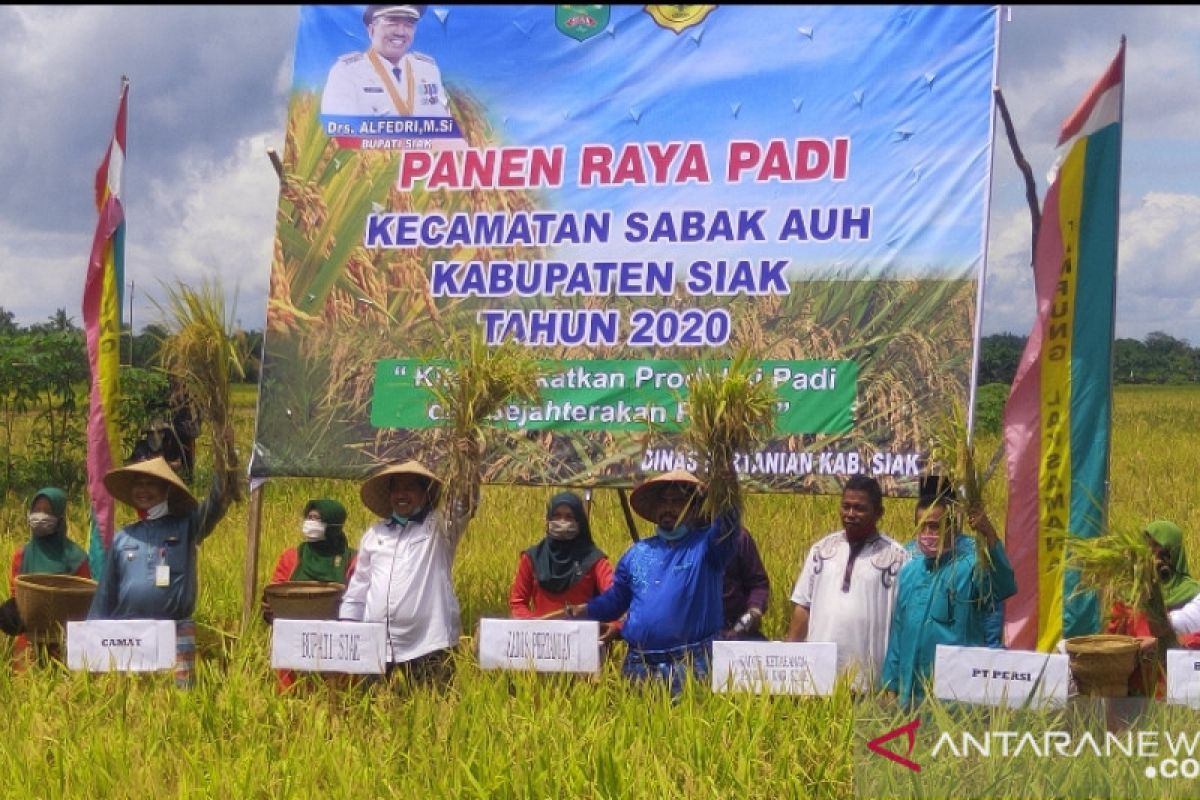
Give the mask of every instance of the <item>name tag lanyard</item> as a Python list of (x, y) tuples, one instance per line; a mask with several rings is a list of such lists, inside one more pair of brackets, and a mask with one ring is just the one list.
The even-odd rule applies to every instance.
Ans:
[(158, 563), (155, 570), (155, 586), (159, 588), (165, 588), (169, 586), (170, 582), (170, 569), (166, 559), (166, 544), (159, 546), (159, 552)]

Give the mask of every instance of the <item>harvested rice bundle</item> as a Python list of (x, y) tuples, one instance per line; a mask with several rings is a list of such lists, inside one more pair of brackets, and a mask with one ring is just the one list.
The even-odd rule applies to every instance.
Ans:
[(473, 327), (469, 333), (459, 331), (448, 338), (438, 359), (447, 361), (447, 367), (437, 371), (430, 390), (448, 422), (449, 456), (443, 474), (446, 490), (442, 495), (456, 507), (464, 508), (473, 513), (489, 434), (489, 419), (507, 402), (514, 400), (536, 402), (539, 395), (537, 380), (540, 374), (540, 367), (527, 348), (511, 339), (492, 349), (488, 347), (480, 330)]
[(710, 519), (730, 509), (741, 511), (742, 503), (734, 462), (735, 454), (756, 449), (774, 433), (777, 410), (777, 394), (769, 380), (763, 380), (756, 359), (752, 359), (744, 347), (725, 368), (704, 362), (686, 379), (688, 420), (683, 432), (684, 445), (696, 454), (708, 487), (702, 510)]
[[(941, 475), (952, 491), (956, 502), (965, 510), (978, 509), (986, 511), (982, 493), (988, 476), (979, 469), (975, 454), (974, 445), (963, 404), (954, 400), (949, 411), (934, 423), (930, 440), (929, 463), (931, 472)], [(983, 536), (976, 532), (977, 542), (976, 568), (982, 570), (992, 570), (991, 555)]]
[(235, 448), (230, 389), (232, 376), (244, 377), (244, 340), (240, 333), (235, 331), (232, 311), (227, 315), (223, 293), (216, 281), (204, 283), (197, 291), (186, 285), (166, 286), (168, 301), (158, 309), (164, 314), (168, 333), (161, 345), (160, 356), (164, 369), (178, 380), (178, 390), (183, 396), (177, 399), (190, 403), (201, 419), (208, 423), (212, 432), (213, 471), (223, 482), (223, 490), (234, 502), (242, 499), (238, 460)]
[(1112, 608), (1117, 602), (1134, 611), (1143, 613), (1162, 644), (1175, 646), (1175, 638), (1169, 622), (1158, 574), (1155, 556), (1148, 536), (1140, 529), (1124, 526), (1088, 538), (1068, 537), (1067, 564), (1081, 572), (1076, 592), (1095, 590), (1102, 597), (1102, 607)]

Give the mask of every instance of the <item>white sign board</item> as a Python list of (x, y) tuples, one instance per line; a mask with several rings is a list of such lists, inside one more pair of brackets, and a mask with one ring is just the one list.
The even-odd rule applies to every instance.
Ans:
[(480, 666), (485, 669), (531, 670), (539, 672), (561, 672), (599, 674), (600, 667), (599, 622), (579, 620), (526, 620), (482, 618), (480, 622), (479, 649)]
[(312, 672), (331, 672), (355, 674), (383, 674), (386, 663), (386, 624), (382, 622), (349, 622), (330, 620), (309, 620), (275, 619), (272, 625), (272, 647), (271, 662), (273, 668)]
[(1200, 709), (1200, 650), (1172, 649), (1166, 652), (1166, 667), (1167, 685), (1166, 698), (1169, 703), (1184, 705)]
[(98, 672), (142, 672), (173, 669), (176, 661), (176, 623), (172, 620), (92, 620), (68, 622), (66, 627), (67, 645), (67, 664), (70, 669)]
[(999, 649), (983, 647), (964, 647), (938, 644), (936, 648), (933, 688), (935, 696), (941, 699), (996, 706), (1041, 708), (1066, 705), (1069, 685), (1069, 657), (1063, 654)]
[(837, 647), (835, 643), (822, 642), (790, 643), (759, 641), (713, 641), (712, 673), (713, 691), (749, 691), (757, 693), (804, 695), (827, 695), (832, 692), (837, 675)]

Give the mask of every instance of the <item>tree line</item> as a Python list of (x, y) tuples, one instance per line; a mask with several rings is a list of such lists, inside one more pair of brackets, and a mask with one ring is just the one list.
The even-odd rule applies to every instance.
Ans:
[[(65, 309), (59, 309), (44, 322), (23, 327), (17, 324), (13, 313), (0, 306), (0, 497), (10, 490), (22, 490), (43, 485), (56, 485), (72, 490), (83, 484), (84, 466), (77, 455), (84, 450), (88, 373), (85, 334)], [(121, 340), (121, 373), (120, 428), (128, 440), (121, 444), (127, 453), (155, 414), (161, 414), (170, 391), (166, 374), (160, 368), (159, 349), (168, 332), (162, 325), (150, 324), (136, 334), (124, 327)], [(1117, 339), (1114, 348), (1114, 380), (1123, 384), (1200, 384), (1200, 349), (1158, 330), (1147, 335), (1144, 340)], [(1003, 332), (982, 338), (976, 414), (977, 430), (997, 432), (1001, 425), (1004, 403), (1026, 343), (1025, 337)], [(246, 381), (257, 384), (261, 365), (262, 331), (245, 332), (247, 346)]]
[[(86, 340), (82, 329), (73, 317), (68, 314), (66, 309), (60, 308), (44, 322), (32, 324), (24, 327), (16, 323), (14, 313), (0, 306), (0, 339), (7, 340), (23, 336), (35, 338), (55, 334), (64, 334), (79, 342), (78, 351), (70, 355), (73, 365), (83, 369), (83, 380), (87, 378)], [(159, 348), (168, 331), (163, 326), (156, 323), (148, 324), (135, 334), (123, 322), (121, 333), (120, 361), (122, 366), (143, 369), (153, 369), (159, 366)], [(258, 383), (263, 332), (253, 330), (244, 332), (248, 353), (245, 379), (246, 383)]]
[[(1200, 383), (1200, 348), (1190, 346), (1186, 340), (1179, 339), (1160, 331), (1150, 332), (1142, 341), (1130, 338), (1116, 339), (1114, 343), (1114, 382), (1121, 384), (1189, 384)], [(981, 341), (979, 372), (979, 384), (984, 385), (994, 383), (1011, 385), (1028, 337), (1008, 333), (985, 336)]]
[[(87, 403), (90, 375), (84, 331), (66, 311), (60, 308), (44, 322), (20, 327), (13, 313), (0, 306), (0, 499), (9, 491), (25, 492), (40, 486), (54, 485), (72, 492), (80, 489), (85, 479), (85, 466), (79, 455), (85, 448)], [(169, 331), (153, 323), (135, 334), (124, 325), (121, 338), (120, 394), (117, 412), (119, 429), (122, 433), (121, 452), (130, 453), (155, 416), (163, 416), (169, 408), (171, 389), (167, 374), (160, 367), (159, 350)], [(249, 355), (245, 362), (247, 382), (257, 383), (259, 378), (262, 331), (245, 332)]]

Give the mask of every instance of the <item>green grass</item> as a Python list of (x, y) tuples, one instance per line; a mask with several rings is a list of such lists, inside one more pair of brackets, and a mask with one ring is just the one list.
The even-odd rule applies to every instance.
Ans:
[[(630, 691), (612, 659), (599, 680), (479, 671), (466, 641), (454, 681), (443, 691), (402, 689), (395, 693), (334, 692), (320, 686), (293, 696), (278, 696), (269, 664), (269, 630), (256, 618), (247, 631), (240, 628), (247, 505), (236, 506), (202, 547), (198, 620), (201, 653), (197, 688), (187, 694), (174, 690), (169, 674), (144, 677), (79, 675), (51, 666), (16, 675), (7, 669), (9, 640), (0, 636), (0, 777), (0, 797), (531, 797), (535, 798), (854, 797), (854, 760), (893, 766), (866, 752), (860, 734), (876, 736), (912, 716), (852, 701), (844, 689), (823, 700), (717, 695), (695, 686), (674, 706), (662, 692)], [(1117, 389), (1114, 414), (1112, 525), (1140, 525), (1159, 516), (1183, 527), (1194, 564), (1200, 560), (1200, 493), (1195, 478), (1200, 460), (1200, 389)], [(871, 787), (879, 793), (978, 796), (1194, 796), (1194, 781), (1146, 782), (1138, 759), (1007, 761), (991, 759), (931, 766), (915, 784), (898, 768), (873, 774)], [(480, 510), (459, 551), (454, 575), (468, 637), (480, 616), (503, 614), (519, 552), (538, 538), (550, 488), (485, 487)], [(751, 495), (746, 498), (746, 524), (756, 536), (773, 587), (764, 627), (769, 637), (782, 638), (791, 609), (788, 600), (804, 552), (815, 539), (838, 526), (834, 497)], [(300, 512), (309, 498), (331, 496), (346, 504), (351, 541), (372, 521), (351, 483), (281, 478), (266, 485), (258, 581), (265, 581), (280, 550), (299, 541)], [(591, 514), (597, 541), (615, 560), (630, 543), (615, 491), (597, 491)], [(952, 709), (930, 705), (917, 751), (927, 753), (938, 730), (1002, 719), (981, 709), (965, 721)], [(25, 542), (25, 499), (8, 496), (0, 510), (0, 560)], [(233, 391), (238, 437), (243, 455), (251, 444), (255, 396), (252, 386)], [(1138, 726), (1158, 730), (1196, 730), (1195, 712), (1159, 706)], [(882, 528), (903, 540), (911, 535), (912, 501), (888, 500)], [(1005, 482), (1001, 476), (986, 487), (989, 512), (1002, 530)], [(82, 542), (86, 515), (81, 497), (70, 501), (71, 536)], [(1062, 720), (1047, 714), (1021, 719), (1018, 724), (1051, 729)], [(982, 460), (991, 456), (996, 438), (982, 438), (977, 449)]]

